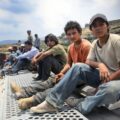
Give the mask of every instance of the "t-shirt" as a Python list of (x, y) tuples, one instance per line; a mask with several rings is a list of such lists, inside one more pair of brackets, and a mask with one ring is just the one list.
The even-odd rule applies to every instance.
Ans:
[(48, 50), (51, 51), (52, 54), (59, 62), (60, 63), (63, 65), (65, 65), (67, 61), (67, 54), (63, 46), (59, 44), (58, 44), (54, 46), (50, 49)]
[(120, 62), (120, 37), (119, 35), (111, 34), (110, 34), (109, 38), (105, 45), (104, 44), (102, 48), (100, 47), (99, 47), (98, 43), (98, 39), (94, 41), (93, 40), (92, 47), (88, 56), (87, 59), (94, 61), (101, 62), (105, 64), (108, 68), (110, 73), (112, 73), (116, 71), (120, 68), (119, 64)]
[(71, 44), (68, 49), (68, 59), (69, 59), (74, 63), (80, 62), (85, 63), (86, 59), (90, 49), (91, 45), (91, 44), (88, 40), (82, 39), (81, 44), (80, 42), (79, 47), (76, 48), (73, 42), (72, 44)]

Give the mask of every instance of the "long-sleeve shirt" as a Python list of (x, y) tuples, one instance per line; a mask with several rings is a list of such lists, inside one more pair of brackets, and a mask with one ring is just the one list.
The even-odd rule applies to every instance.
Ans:
[(20, 55), (17, 57), (15, 58), (19, 59), (26, 58), (30, 60), (32, 60), (33, 57), (38, 53), (39, 53), (39, 50), (37, 48), (33, 47), (32, 47), (30, 51), (26, 52), (25, 53)]

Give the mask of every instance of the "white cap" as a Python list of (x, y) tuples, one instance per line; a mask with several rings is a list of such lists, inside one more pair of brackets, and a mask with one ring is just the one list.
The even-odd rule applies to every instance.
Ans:
[(22, 47), (23, 47), (26, 45), (24, 44), (19, 45)]

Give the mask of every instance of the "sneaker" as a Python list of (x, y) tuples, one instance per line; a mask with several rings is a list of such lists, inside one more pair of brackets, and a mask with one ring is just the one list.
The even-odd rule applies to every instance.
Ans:
[[(39, 92), (41, 92), (45, 90), (53, 87), (54, 85), (51, 79), (49, 79), (45, 81), (37, 81), (32, 83), (33, 86), (39, 86), (38, 87)], [(36, 85), (36, 84), (37, 84), (38, 85)]]
[(30, 98), (25, 98), (18, 100), (18, 104), (20, 109), (25, 110), (33, 106), (34, 98), (32, 97), (28, 97)]
[(15, 93), (14, 93), (13, 97), (17, 100), (22, 99), (20, 98), (25, 98), (24, 94), (21, 92), (17, 92)]
[(34, 107), (31, 107), (30, 110), (31, 112), (36, 113), (51, 113), (59, 111), (47, 102), (45, 101), (40, 104)]
[(22, 91), (22, 88), (15, 83), (16, 82), (11, 82), (10, 84), (11, 90), (13, 93), (17, 93), (18, 91), (18, 93)]
[(16, 71), (11, 70), (13, 69), (9, 69), (5, 72), (8, 72), (5, 74), (12, 75), (17, 75), (18, 74), (18, 70)]
[(32, 74), (36, 74), (38, 72), (36, 71), (32, 71)]
[(39, 81), (41, 79), (38, 75), (38, 77), (31, 77), (35, 80), (33, 81)]
[(1, 71), (1, 76), (4, 77), (5, 75), (5, 71)]
[(111, 110), (120, 109), (120, 100), (114, 103), (109, 105), (108, 109)]
[(91, 96), (95, 95), (98, 89), (96, 88), (91, 87), (86, 90), (86, 94), (87, 96)]
[(72, 96), (68, 98), (65, 102), (71, 107), (76, 107), (78, 103), (83, 101), (85, 99), (83, 98), (78, 98), (74, 96)]

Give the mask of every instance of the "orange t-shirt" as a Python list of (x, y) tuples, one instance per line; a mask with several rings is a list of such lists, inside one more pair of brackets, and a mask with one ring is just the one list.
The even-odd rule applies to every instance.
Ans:
[(75, 46), (73, 42), (69, 47), (68, 52), (68, 59), (69, 59), (74, 63), (80, 62), (85, 63), (86, 59), (90, 49), (91, 45), (91, 44), (88, 40), (82, 39), (81, 44), (80, 42), (79, 47), (75, 48)]

